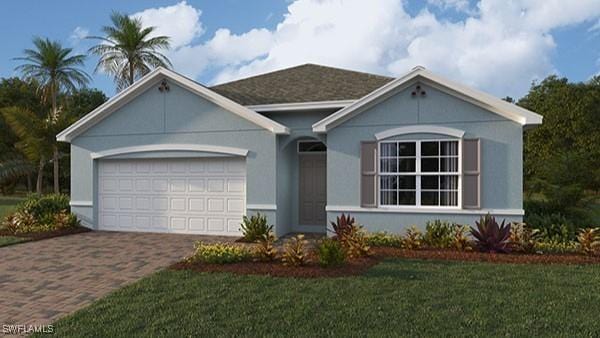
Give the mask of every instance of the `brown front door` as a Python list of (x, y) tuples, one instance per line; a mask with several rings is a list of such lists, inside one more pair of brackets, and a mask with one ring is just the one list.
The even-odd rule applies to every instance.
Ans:
[(326, 154), (310, 153), (305, 154), (299, 154), (299, 160), (300, 164), (299, 173), (300, 178), (299, 183), (300, 184), (299, 191), (299, 211), (300, 225), (317, 225), (321, 226), (326, 224), (326, 213), (325, 208), (327, 199), (326, 196)]

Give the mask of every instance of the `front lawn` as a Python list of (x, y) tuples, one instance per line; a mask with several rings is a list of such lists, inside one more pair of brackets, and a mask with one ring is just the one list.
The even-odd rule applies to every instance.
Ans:
[(20, 197), (4, 196), (0, 196), (0, 220), (13, 211), (18, 203), (24, 200), (25, 199)]
[(28, 239), (20, 237), (10, 236), (0, 236), (0, 247), (6, 246), (23, 242), (28, 240)]
[(524, 265), (389, 259), (372, 268), (364, 276), (337, 278), (301, 279), (165, 270), (118, 291), (82, 310), (57, 322), (56, 331), (59, 336), (208, 336), (399, 336), (600, 336), (600, 265)]

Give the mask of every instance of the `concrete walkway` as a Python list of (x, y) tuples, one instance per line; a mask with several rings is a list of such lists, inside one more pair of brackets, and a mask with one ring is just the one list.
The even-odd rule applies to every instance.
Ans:
[(207, 242), (232, 241), (232, 238), (166, 234), (105, 232), (91, 232), (31, 242), (0, 248), (0, 325), (35, 325), (49, 324), (59, 318), (85, 306), (109, 293), (171, 264), (190, 254), (193, 249), (193, 243), (199, 239)]

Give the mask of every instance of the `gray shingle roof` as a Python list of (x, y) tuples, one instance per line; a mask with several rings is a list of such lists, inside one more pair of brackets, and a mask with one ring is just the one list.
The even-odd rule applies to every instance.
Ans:
[(311, 64), (302, 65), (268, 73), (226, 83), (214, 86), (210, 89), (242, 105), (254, 105), (325, 101), (358, 99), (393, 80), (393, 78), (384, 76)]

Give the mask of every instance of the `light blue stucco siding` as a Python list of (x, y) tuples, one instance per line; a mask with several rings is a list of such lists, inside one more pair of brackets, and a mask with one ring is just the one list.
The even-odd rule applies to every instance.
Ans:
[[(499, 210), (498, 217), (513, 221), (521, 220), (521, 216), (513, 214), (515, 210), (522, 210), (522, 125), (422, 83), (421, 87), (427, 93), (425, 97), (414, 97), (410, 94), (414, 86), (394, 94), (382, 102), (369, 108), (338, 126), (327, 133), (328, 159), (327, 173), (328, 207), (337, 209), (347, 207), (345, 211), (350, 213), (370, 231), (378, 231), (403, 232), (408, 226), (413, 225), (423, 228), (428, 220), (441, 219), (470, 225), (480, 216), (469, 211), (461, 210), (445, 213), (388, 212), (381, 209), (369, 210), (360, 207), (360, 141), (374, 141), (376, 133), (398, 127), (416, 125), (431, 125), (455, 128), (465, 132), (464, 138), (480, 138), (481, 144), (481, 211), (474, 211), (482, 214), (485, 210)], [(414, 134), (401, 137), (415, 140), (429, 138), (453, 138), (445, 135)], [(330, 211), (327, 218), (333, 220), (342, 211)], [(508, 214), (502, 215), (502, 209)]]
[(287, 232), (313, 232), (324, 233), (326, 229), (322, 226), (315, 226), (313, 225), (303, 226), (299, 224), (299, 163), (297, 149), (297, 142), (301, 140), (319, 140), (326, 143), (326, 135), (315, 135), (312, 130), (312, 125), (332, 113), (331, 109), (320, 111), (288, 111), (264, 114), (265, 116), (286, 126), (291, 130), (290, 135), (278, 135), (277, 168), (277, 223)]
[[(246, 205), (272, 206), (276, 204), (276, 186), (273, 182), (276, 176), (276, 157), (277, 138), (275, 134), (183, 88), (171, 83), (169, 93), (159, 93), (155, 85), (71, 141), (71, 198), (74, 204), (92, 202), (93, 206), (73, 206), (72, 210), (82, 217), (89, 227), (97, 224), (96, 196), (97, 166), (98, 160), (91, 159), (91, 153), (126, 147), (148, 145), (181, 144), (224, 146), (249, 150), (246, 160)], [(275, 211), (269, 207), (264, 210), (259, 209), (247, 210), (248, 215), (259, 211), (267, 215), (271, 224), (276, 224)], [(165, 157), (189, 157), (194, 155), (186, 152), (166, 154), (158, 152), (150, 156)], [(204, 152), (197, 156), (208, 156)], [(149, 155), (135, 155), (143, 158)]]

